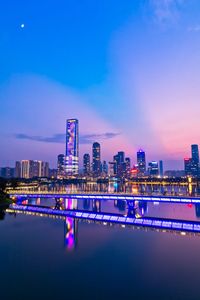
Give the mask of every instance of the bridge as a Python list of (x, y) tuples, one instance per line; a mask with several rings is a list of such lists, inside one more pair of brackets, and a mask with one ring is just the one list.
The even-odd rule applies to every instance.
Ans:
[(120, 193), (113, 193), (115, 194), (107, 193), (94, 193), (80, 192), (82, 193), (76, 192), (70, 192), (70, 193), (65, 191), (61, 192), (53, 191), (27, 191), (13, 190), (9, 190), (8, 192), (10, 196), (10, 197), (15, 198), (64, 198), (79, 199), (108, 200), (113, 200), (136, 201), (145, 201), (152, 202), (171, 203), (200, 204), (200, 197), (179, 196), (147, 195), (139, 195)]
[(116, 214), (97, 212), (86, 211), (80, 210), (69, 210), (71, 209), (59, 210), (53, 209), (48, 207), (25, 205), (11, 204), (9, 208), (6, 211), (9, 213), (26, 213), (32, 215), (32, 214), (42, 216), (54, 216), (64, 218), (69, 217), (75, 219), (79, 219), (84, 220), (123, 225), (130, 225), (138, 227), (158, 229), (191, 233), (200, 233), (200, 222), (193, 221), (189, 221), (173, 219), (145, 217), (139, 218), (127, 216)]

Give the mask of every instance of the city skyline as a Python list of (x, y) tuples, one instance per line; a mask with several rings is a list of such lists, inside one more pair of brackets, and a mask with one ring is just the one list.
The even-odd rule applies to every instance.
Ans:
[[(58, 1), (64, 10), (55, 10), (54, 6), (45, 0), (42, 4), (37, 0), (33, 4), (4, 2), (0, 14), (0, 39), (2, 55), (0, 81), (1, 110), (0, 115), (0, 137), (2, 143), (0, 165), (14, 165), (15, 160), (29, 159), (48, 160), (52, 166), (56, 166), (56, 155), (63, 152), (63, 144), (65, 143), (64, 120), (75, 116), (80, 120), (81, 128), (80, 134), (81, 156), (89, 150), (89, 145), (96, 141), (100, 142), (103, 150), (102, 157), (109, 161), (114, 152), (122, 150), (133, 160), (134, 154), (141, 147), (148, 153), (148, 160), (163, 160), (167, 169), (183, 169), (183, 158), (189, 155), (188, 145), (200, 142), (198, 114), (200, 93), (198, 78), (200, 78), (199, 57), (198, 51), (200, 44), (199, 26), (200, 12), (200, 4), (198, 0), (184, 1), (168, 1), (142, 0), (131, 3), (127, 0), (117, 4), (112, 0), (106, 3), (99, 3), (97, 17), (93, 15), (94, 3), (89, 0), (85, 6), (80, 2), (68, 4)], [(10, 12), (11, 3), (16, 14)], [(48, 16), (44, 16), (48, 4)], [(14, 153), (11, 147), (11, 143), (15, 149)], [(123, 149), (119, 149), (119, 145), (123, 145)]]
[(101, 153), (101, 144), (97, 142), (92, 143), (91, 156), (91, 162), (89, 153), (84, 153), (81, 162), (79, 152), (79, 120), (75, 118), (66, 120), (65, 149), (65, 155), (61, 153), (57, 155), (57, 164), (56, 169), (49, 168), (49, 163), (36, 160), (23, 160), (15, 162), (15, 169), (9, 166), (0, 168), (0, 176), (6, 178), (10, 178), (14, 177), (19, 178), (49, 177), (61, 179), (69, 177), (76, 177), (84, 175), (87, 177), (111, 177), (124, 178), (128, 179), (145, 176), (162, 178), (164, 175), (168, 177), (190, 176), (198, 178), (200, 173), (199, 148), (198, 144), (191, 144), (191, 156), (183, 159), (184, 165), (184, 170), (177, 170), (173, 169), (164, 171), (163, 160), (155, 161), (157, 160), (149, 161), (146, 160), (146, 152), (140, 148), (136, 153), (136, 161), (131, 162), (131, 158), (126, 156), (125, 151), (120, 151), (112, 157), (112, 160), (108, 161), (102, 160)]
[[(94, 163), (94, 145), (100, 146), (96, 139), (90, 146), (89, 153), (83, 153), (81, 158), (79, 154), (79, 145), (81, 139), (79, 135), (79, 120), (75, 118), (71, 118), (66, 120), (66, 132), (64, 136), (65, 140), (65, 151), (62, 151), (62, 153), (56, 155), (54, 159), (54, 163), (51, 167), (55, 169), (61, 170), (61, 174), (59, 174), (59, 170), (57, 175), (62, 177), (63, 172), (69, 175), (79, 175), (80, 171), (84, 173), (85, 165), (84, 159), (85, 155), (89, 155), (89, 161), (90, 159), (90, 154), (93, 158), (93, 162), (90, 166), (94, 173), (93, 167)], [(138, 168), (140, 175), (144, 175), (145, 171), (147, 170), (146, 163), (149, 163), (149, 167), (153, 163), (162, 164), (161, 168), (163, 174), (163, 160), (146, 160), (146, 151), (140, 148), (136, 152), (133, 156), (135, 158), (125, 157), (125, 151), (118, 151), (117, 155), (112, 154), (111, 158), (106, 161), (104, 160), (105, 158), (99, 160), (100, 164), (104, 162), (109, 164), (114, 162), (118, 155), (123, 155), (123, 159), (118, 159), (123, 161), (122, 162), (126, 164), (126, 160), (129, 160), (129, 167), (134, 169), (135, 167)], [(181, 169), (177, 169), (172, 166), (171, 170), (185, 170), (187, 175), (186, 167), (185, 163), (189, 162), (190, 166), (192, 162), (192, 168), (196, 169), (196, 176), (198, 173), (199, 159), (199, 155), (198, 144), (191, 144), (191, 155), (183, 158), (182, 161), (183, 166)], [(12, 169), (14, 167), (13, 165), (6, 165), (4, 166), (0, 166), (3, 169), (7, 167)], [(24, 159), (24, 157), (21, 161), (38, 161), (35, 159)], [(89, 138), (85, 136), (86, 144), (89, 144)], [(18, 162), (18, 160), (13, 162), (15, 166)], [(165, 166), (165, 170), (170, 171), (170, 169)], [(102, 137), (97, 135), (100, 140)], [(108, 136), (112, 133), (107, 133)], [(131, 160), (133, 164), (130, 164)], [(99, 172), (101, 167), (99, 166)], [(99, 148), (99, 153), (101, 152)], [(191, 171), (189, 171), (189, 176)], [(65, 156), (63, 153), (65, 152)]]

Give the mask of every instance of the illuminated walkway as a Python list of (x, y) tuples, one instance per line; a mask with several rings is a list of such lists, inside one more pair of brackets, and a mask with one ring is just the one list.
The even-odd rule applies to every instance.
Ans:
[(98, 221), (106, 223), (112, 223), (124, 225), (130, 225), (140, 227), (145, 227), (157, 229), (163, 229), (177, 231), (189, 232), (196, 233), (200, 233), (200, 222), (169, 219), (155, 218), (146, 217), (142, 218), (138, 218), (114, 214), (95, 212), (75, 210), (56, 210), (51, 208), (45, 207), (25, 205), (18, 205), (12, 204), (6, 212), (23, 212), (33, 214), (38, 214), (41, 216), (45, 215), (63, 217), (69, 217), (77, 219), (83, 219), (93, 221)]
[(114, 194), (104, 193), (78, 193), (56, 192), (46, 192), (48, 191), (40, 192), (35, 192), (10, 191), (9, 194), (11, 197), (18, 198), (63, 198), (82, 199), (113, 200), (117, 200), (140, 201), (158, 202), (167, 203), (191, 203), (195, 204), (200, 203), (200, 197), (175, 196), (160, 196), (152, 195), (154, 196), (144, 195), (138, 195), (119, 193)]

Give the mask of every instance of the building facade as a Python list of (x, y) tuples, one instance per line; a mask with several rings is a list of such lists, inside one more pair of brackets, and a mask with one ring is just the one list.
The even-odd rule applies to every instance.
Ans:
[(64, 178), (65, 176), (65, 155), (63, 154), (59, 154), (57, 158), (57, 174), (58, 178)]
[(149, 163), (148, 168), (148, 172), (150, 176), (158, 176), (159, 174), (159, 170), (158, 163), (159, 162), (153, 161)]
[(126, 177), (129, 178), (130, 177), (131, 165), (131, 161), (129, 157), (127, 157), (125, 158), (126, 170)]
[(159, 173), (160, 177), (163, 177), (164, 173), (163, 165), (163, 161), (161, 159), (159, 162)]
[(92, 151), (93, 155), (92, 168), (93, 174), (95, 177), (100, 176), (101, 172), (101, 153), (100, 144), (98, 142), (94, 142), (96, 143), (93, 143), (93, 147)]
[(124, 177), (126, 174), (126, 170), (125, 153), (123, 151), (119, 151), (113, 158), (114, 166), (114, 174), (118, 177)]
[(0, 177), (7, 178), (5, 179), (14, 178), (15, 176), (15, 169), (10, 167), (4, 167), (0, 169)]
[(90, 170), (91, 172), (90, 167), (90, 156), (87, 152), (85, 155), (84, 153), (83, 160), (83, 171), (84, 175), (90, 175)]
[(146, 157), (145, 153), (141, 148), (137, 153), (137, 161), (139, 173), (137, 174), (140, 176), (144, 176), (146, 171)]
[(70, 176), (77, 175), (78, 175), (79, 171), (79, 124), (77, 119), (68, 119), (66, 123), (66, 175)]
[(27, 179), (35, 177), (49, 177), (49, 164), (50, 163), (41, 161), (33, 160), (23, 160), (21, 161), (17, 161), (15, 165), (15, 176), (18, 178), (22, 178)]
[(193, 144), (192, 146), (191, 144), (191, 160), (192, 158), (191, 165), (191, 173), (192, 173), (191, 175), (195, 177), (199, 176), (199, 151), (198, 146), (197, 144)]

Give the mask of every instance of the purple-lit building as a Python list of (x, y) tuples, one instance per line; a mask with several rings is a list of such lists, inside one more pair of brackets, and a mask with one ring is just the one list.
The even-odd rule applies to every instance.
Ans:
[(76, 119), (68, 119), (66, 125), (66, 174), (70, 176), (71, 175), (78, 175), (79, 171), (79, 141), (78, 124), (78, 120)]
[(146, 170), (146, 160), (145, 153), (141, 148), (137, 153), (137, 161), (139, 173), (139, 174), (137, 175), (142, 176), (145, 174)]

